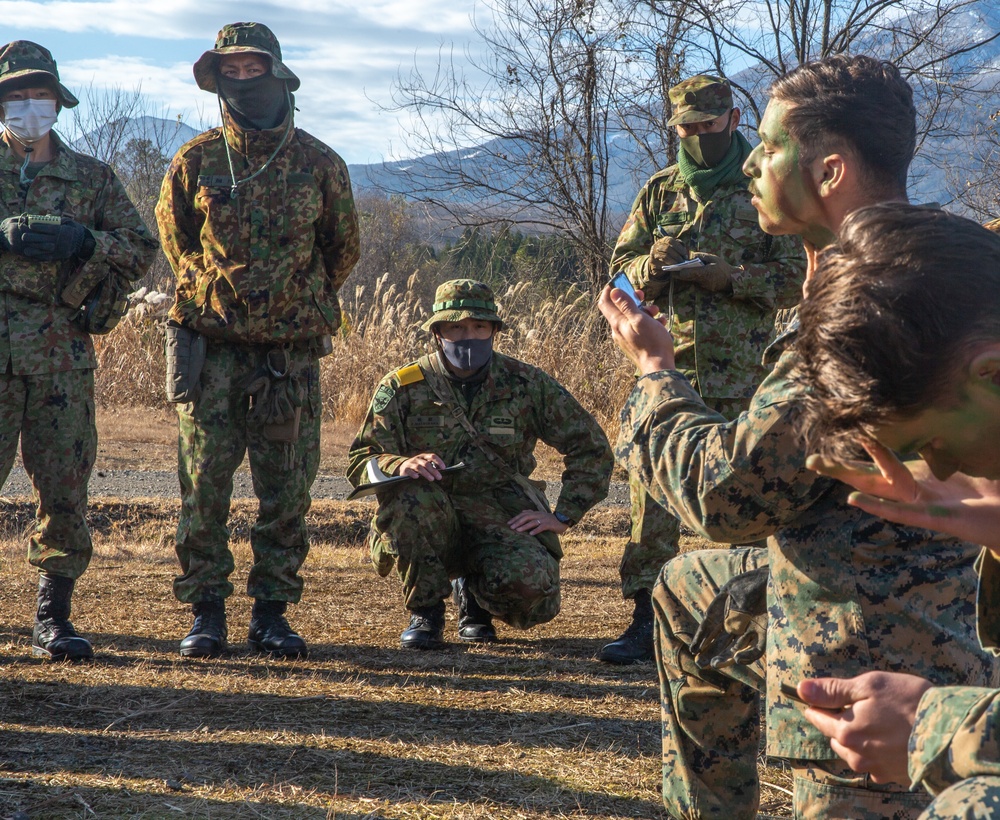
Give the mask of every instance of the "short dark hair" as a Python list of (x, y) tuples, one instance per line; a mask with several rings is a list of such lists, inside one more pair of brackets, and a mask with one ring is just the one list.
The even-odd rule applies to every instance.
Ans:
[(804, 64), (773, 82), (770, 91), (771, 98), (788, 105), (783, 122), (792, 138), (802, 146), (809, 162), (821, 151), (833, 149), (839, 143), (846, 145), (867, 172), (868, 180), (881, 194), (905, 192), (908, 170), (916, 148), (916, 114), (912, 89), (894, 64), (863, 55), (836, 55)]
[(799, 310), (800, 330), (796, 345), (800, 357), (797, 376), (807, 386), (801, 430), (811, 450), (842, 458), (855, 452), (858, 433), (868, 433), (887, 422), (909, 418), (931, 406), (950, 403), (958, 379), (981, 344), (1000, 341), (1000, 236), (972, 221), (935, 208), (896, 203), (885, 203), (856, 210), (843, 222), (837, 243), (824, 249)]

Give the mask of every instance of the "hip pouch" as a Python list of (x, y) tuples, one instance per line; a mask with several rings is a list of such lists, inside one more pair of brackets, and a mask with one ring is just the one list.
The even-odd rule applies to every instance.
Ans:
[(207, 340), (203, 335), (170, 321), (165, 330), (166, 385), (165, 385), (167, 401), (173, 403), (195, 402), (200, 391), (200, 379), (206, 356)]

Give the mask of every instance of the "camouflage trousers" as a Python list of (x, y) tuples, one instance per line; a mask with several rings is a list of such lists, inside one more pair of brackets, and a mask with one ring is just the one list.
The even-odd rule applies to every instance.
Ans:
[(1000, 816), (1000, 776), (981, 776), (966, 779), (949, 788), (938, 795), (924, 813), (920, 816), (920, 820), (986, 820)]
[(440, 483), (417, 480), (381, 493), (369, 538), (372, 560), (380, 575), (387, 576), (395, 562), (402, 583), (404, 604), (410, 611), (435, 605), (450, 595), (452, 578), (464, 577), (478, 602), (496, 617), (515, 628), (526, 629), (552, 620), (560, 610), (559, 558), (562, 554), (556, 534), (548, 532), (537, 537), (513, 531), (506, 522), (518, 512), (536, 508), (518, 487), (505, 487), (474, 495), (449, 494)]
[(94, 409), (94, 377), (92, 369), (76, 369), (34, 376), (0, 375), (0, 485), (7, 480), (15, 458), (19, 439), (23, 464), (32, 484), (36, 505), (36, 526), (29, 540), (28, 556), (30, 564), (46, 573), (76, 579), (84, 573), (92, 557), (92, 542), (86, 519), (89, 480), (97, 452), (97, 434)]
[(196, 402), (178, 405), (179, 428), (178, 455), (182, 507), (176, 537), (176, 550), (182, 573), (174, 579), (174, 592), (179, 601), (190, 603), (228, 597), (234, 590), (228, 579), (235, 566), (229, 546), (228, 520), (235, 472), (247, 454), (256, 498), (259, 502), (257, 518), (249, 533), (254, 562), (247, 581), (247, 593), (254, 599), (299, 602), (304, 583), (298, 573), (309, 551), (305, 516), (311, 504), (310, 492), (319, 464), (320, 412), (319, 365), (314, 353), (291, 351), (290, 373), (305, 390), (299, 437), (294, 444), (268, 440), (260, 427), (247, 422), (249, 399), (245, 388), (262, 370), (268, 347), (230, 344), (210, 340), (200, 383), (201, 391)]
[[(689, 552), (665, 565), (654, 589), (654, 641), (661, 699), (662, 727), (663, 802), (669, 815), (680, 820), (715, 818), (754, 820), (760, 800), (757, 761), (760, 739), (760, 697), (765, 688), (764, 658), (748, 666), (731, 666), (723, 672), (698, 668), (688, 647), (709, 605), (723, 584), (734, 576), (768, 563), (765, 549), (737, 548)], [(909, 792), (899, 785), (879, 785), (847, 768), (839, 759), (822, 760), (787, 760), (794, 773), (794, 816), (803, 820), (877, 820), (888, 817), (897, 820), (916, 820), (931, 798), (925, 793)]]
[[(663, 565), (679, 553), (680, 521), (651, 498), (636, 477), (630, 473), (629, 482), (631, 528), (629, 541), (625, 546), (619, 569), (624, 600), (634, 598), (639, 591), (644, 589), (651, 590)], [(708, 406), (728, 419), (733, 419), (749, 406), (749, 399), (708, 398), (703, 399)]]

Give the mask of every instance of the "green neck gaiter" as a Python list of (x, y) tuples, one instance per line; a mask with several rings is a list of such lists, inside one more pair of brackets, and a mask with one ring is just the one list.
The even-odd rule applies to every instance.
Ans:
[(693, 161), (682, 147), (678, 153), (678, 163), (681, 175), (698, 200), (704, 202), (711, 198), (714, 192), (720, 185), (738, 182), (745, 178), (742, 169), (743, 164), (753, 148), (740, 132), (736, 131), (733, 135), (729, 150), (718, 165), (710, 168), (702, 168)]

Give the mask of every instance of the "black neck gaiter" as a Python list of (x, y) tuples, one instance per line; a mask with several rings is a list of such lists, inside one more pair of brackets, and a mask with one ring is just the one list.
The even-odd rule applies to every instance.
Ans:
[(288, 110), (288, 101), (285, 82), (268, 73), (258, 77), (240, 80), (219, 76), (217, 82), (220, 94), (235, 119), (243, 128), (265, 130), (276, 127), (283, 121)]

